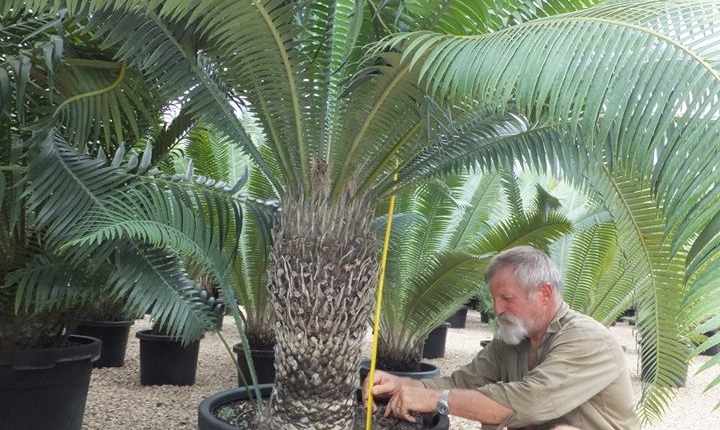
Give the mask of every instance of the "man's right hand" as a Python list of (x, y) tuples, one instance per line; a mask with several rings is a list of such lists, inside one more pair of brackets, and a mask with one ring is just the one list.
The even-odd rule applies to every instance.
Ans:
[[(372, 393), (374, 397), (391, 397), (396, 393), (397, 393), (402, 385), (402, 379), (394, 375), (378, 370), (376, 370), (374, 374), (373, 388)], [(367, 403), (370, 378), (366, 378), (364, 382), (362, 392), (363, 404), (366, 405)]]

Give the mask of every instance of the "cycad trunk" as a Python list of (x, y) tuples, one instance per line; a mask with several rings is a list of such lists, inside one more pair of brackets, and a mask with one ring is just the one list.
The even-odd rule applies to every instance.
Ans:
[(374, 241), (369, 229), (371, 211), (360, 202), (347, 202), (330, 206), (323, 197), (306, 201), (285, 197), (279, 230), (275, 232), (274, 253), (275, 263), (271, 275), (271, 294), (277, 315), (276, 330), (276, 380), (270, 415), (266, 428), (277, 430), (305, 429), (326, 430), (345, 430), (352, 428), (353, 408), (353, 392), (358, 383), (358, 361), (370, 311), (377, 273)]

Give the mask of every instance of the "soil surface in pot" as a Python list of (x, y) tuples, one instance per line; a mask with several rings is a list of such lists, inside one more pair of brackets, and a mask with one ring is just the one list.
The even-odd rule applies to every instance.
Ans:
[[(385, 405), (379, 405), (373, 415), (373, 423), (372, 428), (378, 430), (422, 430), (427, 428), (423, 423), (422, 416), (418, 413), (411, 413), (416, 419), (415, 423), (403, 420), (393, 417), (384, 417)], [(366, 421), (366, 411), (365, 407), (357, 406), (353, 430), (364, 430)]]
[[(256, 420), (256, 416), (251, 403), (245, 400), (238, 400), (226, 404), (214, 410), (213, 415), (218, 419), (226, 423), (239, 429), (254, 430), (259, 430), (261, 427)], [(414, 414), (418, 422), (414, 423), (392, 417), (384, 417), (385, 405), (379, 405), (377, 409), (373, 414), (373, 424), (372, 428), (376, 430), (422, 430), (427, 428), (422, 423), (422, 416), (419, 414)], [(365, 430), (366, 411), (364, 407), (358, 406), (356, 410), (355, 419), (353, 426), (354, 430)]]

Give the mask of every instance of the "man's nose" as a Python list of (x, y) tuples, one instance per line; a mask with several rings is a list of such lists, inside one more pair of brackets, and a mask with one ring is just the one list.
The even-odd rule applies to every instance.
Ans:
[(493, 309), (495, 317), (497, 317), (501, 315), (501, 314), (505, 312), (504, 306), (500, 305), (502, 304), (494, 303)]

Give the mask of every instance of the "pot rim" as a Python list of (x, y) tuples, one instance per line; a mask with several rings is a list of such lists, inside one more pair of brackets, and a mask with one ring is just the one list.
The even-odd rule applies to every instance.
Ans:
[(68, 341), (74, 345), (58, 346), (60, 347), (7, 350), (0, 351), (0, 365), (6, 365), (18, 370), (49, 369), (60, 363), (72, 362), (86, 360), (93, 362), (99, 358), (101, 353), (101, 340), (94, 337), (73, 334), (68, 337)]

